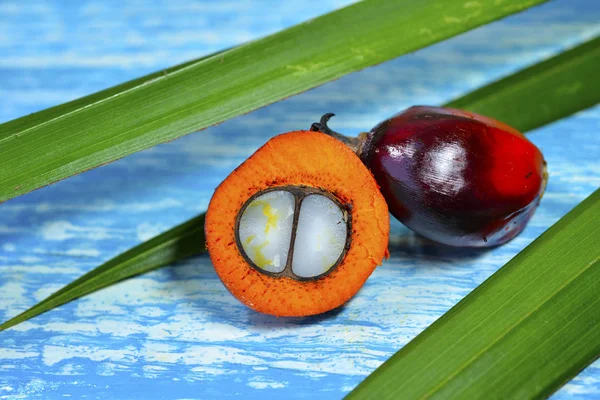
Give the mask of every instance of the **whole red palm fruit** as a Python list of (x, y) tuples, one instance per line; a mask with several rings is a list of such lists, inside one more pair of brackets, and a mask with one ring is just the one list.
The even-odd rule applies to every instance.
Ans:
[(333, 114), (326, 114), (319, 124), (313, 124), (313, 128), (332, 134), (352, 146), (376, 179), (393, 215), (412, 230), (432, 240), (452, 246), (471, 247), (483, 247), (499, 245), (518, 235), (525, 227), (539, 203), (547, 182), (546, 164), (539, 149), (517, 130), (499, 121), (469, 112), (447, 108), (414, 106), (380, 123), (369, 132), (361, 134), (358, 138), (346, 138), (330, 130), (326, 122)]

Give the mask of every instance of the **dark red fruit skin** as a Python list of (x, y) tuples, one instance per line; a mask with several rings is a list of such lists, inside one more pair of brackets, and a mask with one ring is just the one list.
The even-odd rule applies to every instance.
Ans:
[(367, 135), (359, 154), (374, 175), (393, 215), (411, 229), (428, 238), (447, 245), (466, 247), (482, 247), (495, 246), (507, 242), (522, 231), (533, 214), (544, 191), (547, 179), (544, 159), (539, 149), (514, 128), (493, 119), (456, 109), (414, 106), (380, 123)]

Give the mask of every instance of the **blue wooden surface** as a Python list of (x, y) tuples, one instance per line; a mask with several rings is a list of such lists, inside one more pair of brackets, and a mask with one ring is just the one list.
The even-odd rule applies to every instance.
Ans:
[[(199, 257), (116, 285), (0, 333), (0, 398), (69, 398), (135, 399), (216, 398), (341, 398), (373, 370), (457, 302), (600, 185), (600, 107), (596, 107), (531, 133), (530, 138), (545, 152), (550, 172), (550, 183), (540, 208), (524, 233), (504, 247), (485, 252), (449, 250), (418, 238), (395, 222), (391, 241), (392, 257), (373, 274), (359, 294), (343, 308), (319, 317), (300, 319), (272, 318), (248, 310), (229, 295), (217, 278), (207, 257)], [(430, 48), (347, 77), (221, 125), (151, 149), (0, 205), (0, 319), (5, 321), (107, 259), (204, 210), (215, 186), (239, 163), (274, 134), (307, 127), (326, 111), (338, 113), (331, 126), (350, 135), (369, 129), (380, 120), (412, 104), (438, 104), (600, 33), (600, 3), (594, 0), (558, 0)], [(185, 60), (264, 35), (349, 3), (345, 0), (237, 1), (59, 1), (32, 0), (25, 2), (0, 0), (0, 122), (51, 106)], [(554, 400), (600, 398), (600, 362), (596, 362), (553, 396)]]

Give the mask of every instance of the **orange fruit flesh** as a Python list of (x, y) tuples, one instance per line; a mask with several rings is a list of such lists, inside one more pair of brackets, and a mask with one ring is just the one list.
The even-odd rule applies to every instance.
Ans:
[[(341, 142), (320, 132), (296, 131), (274, 137), (231, 173), (216, 190), (210, 202), (206, 217), (205, 227), (207, 244), (211, 260), (219, 277), (229, 291), (244, 304), (259, 312), (279, 316), (303, 316), (319, 314), (335, 308), (345, 303), (358, 291), (375, 268), (386, 257), (389, 232), (389, 217), (387, 205), (372, 175), (352, 150)], [(235, 234), (236, 219), (245, 202), (256, 193), (272, 188), (292, 185), (312, 187), (322, 189), (336, 197), (340, 204), (351, 204), (351, 226), (350, 245), (341, 263), (326, 276), (310, 281), (301, 281), (286, 277), (275, 277), (267, 275), (250, 266), (238, 247)]]

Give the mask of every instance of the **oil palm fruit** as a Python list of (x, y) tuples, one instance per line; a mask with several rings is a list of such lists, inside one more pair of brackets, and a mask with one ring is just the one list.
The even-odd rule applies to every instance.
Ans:
[(546, 164), (540, 150), (517, 130), (499, 121), (473, 113), (449, 108), (414, 106), (381, 122), (369, 132), (360, 134), (358, 138), (348, 138), (328, 128), (327, 122), (334, 114), (325, 114), (319, 123), (314, 123), (311, 129), (323, 132), (339, 139), (353, 149), (372, 172), (393, 215), (412, 230), (430, 239), (447, 245), (466, 247), (485, 247), (503, 244), (520, 233), (532, 216), (543, 194), (547, 181)]
[(371, 173), (352, 150), (339, 141), (323, 133), (308, 131), (296, 131), (274, 137), (231, 173), (216, 190), (209, 204), (205, 222), (206, 244), (216, 272), (228, 290), (239, 300), (256, 311), (277, 316), (304, 316), (322, 313), (342, 305), (356, 293), (387, 254), (389, 227), (389, 214), (387, 206)]

